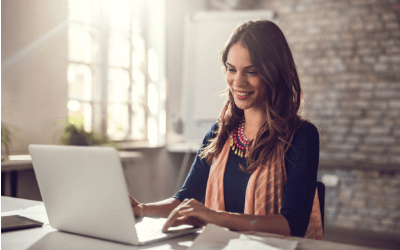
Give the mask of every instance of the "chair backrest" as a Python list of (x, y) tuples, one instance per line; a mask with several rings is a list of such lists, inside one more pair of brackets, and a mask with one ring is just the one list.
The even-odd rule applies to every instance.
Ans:
[(318, 195), (320, 206), (321, 217), (322, 221), (322, 226), (324, 232), (324, 217), (325, 199), (325, 185), (321, 182), (318, 181), (317, 184)]

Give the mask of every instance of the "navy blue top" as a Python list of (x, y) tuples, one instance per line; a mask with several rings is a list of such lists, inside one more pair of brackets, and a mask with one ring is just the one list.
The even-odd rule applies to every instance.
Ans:
[[(282, 207), (280, 213), (287, 219), (291, 232), (292, 236), (304, 237), (309, 221), (316, 189), (318, 162), (319, 164), (319, 136), (317, 128), (312, 124), (308, 122), (304, 123), (295, 134), (292, 143), (292, 147), (285, 153), (285, 165), (287, 176), (287, 180), (284, 192)], [(225, 211), (240, 213), (244, 213), (245, 196), (247, 184), (251, 174), (243, 172), (239, 169), (239, 163), (242, 166), (247, 166), (245, 158), (242, 158), (230, 150), (225, 172), (224, 177), (224, 191)], [(201, 159), (198, 152), (190, 171), (182, 187), (174, 197), (182, 201), (186, 198), (193, 198), (200, 201), (204, 198), (209, 174), (210, 166), (205, 159)], [(203, 140), (203, 146), (208, 144), (210, 139), (217, 135), (211, 131), (216, 131), (216, 124), (215, 122)]]

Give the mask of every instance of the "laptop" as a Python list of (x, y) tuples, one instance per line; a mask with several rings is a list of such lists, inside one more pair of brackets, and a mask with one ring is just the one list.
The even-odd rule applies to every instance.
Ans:
[(127, 187), (118, 151), (111, 147), (77, 146), (29, 145), (29, 150), (41, 194), (47, 213), (51, 227), (66, 232), (98, 238), (133, 245), (144, 245), (195, 232), (201, 228), (184, 225), (180, 226), (166, 233), (162, 233), (162, 227), (167, 219), (163, 218), (150, 218), (146, 217), (139, 220), (134, 216), (129, 199)]

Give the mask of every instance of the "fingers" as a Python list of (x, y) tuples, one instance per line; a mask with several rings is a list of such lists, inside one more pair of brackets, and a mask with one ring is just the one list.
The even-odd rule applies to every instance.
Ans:
[(128, 193), (130, 201), (134, 215), (140, 217), (144, 216), (143, 215), (143, 210), (141, 204), (136, 200), (129, 194)]
[(173, 210), (169, 215), (166, 222), (163, 227), (162, 231), (165, 232), (167, 231), (169, 227), (173, 226), (179, 217), (180, 216), (179, 213), (180, 209), (185, 206), (188, 202), (188, 200), (186, 198), (182, 203)]
[(133, 207), (134, 207), (140, 204), (140, 203), (136, 200), (129, 194), (128, 193), (130, 200), (132, 208)]
[(178, 219), (179, 215), (179, 210), (183, 203), (181, 203), (178, 207), (173, 210), (169, 215), (166, 222), (163, 227), (162, 231), (164, 232), (168, 231), (168, 228), (174, 225), (176, 220)]
[(194, 225), (197, 226), (206, 224), (201, 220), (193, 217), (191, 216), (196, 216), (196, 208), (198, 208), (200, 203), (197, 201), (193, 199), (187, 200), (186, 198), (182, 203), (171, 212), (162, 230), (164, 232), (168, 231), (168, 228), (174, 226), (178, 226), (184, 224)]

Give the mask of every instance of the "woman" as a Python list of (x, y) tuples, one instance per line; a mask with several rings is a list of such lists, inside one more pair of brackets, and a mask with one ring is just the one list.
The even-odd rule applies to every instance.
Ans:
[[(131, 201), (135, 215), (144, 216), (169, 217), (164, 229), (182, 224), (204, 225), (211, 223), (234, 230), (243, 231), (258, 231), (317, 239), (322, 239), (322, 226), (316, 189), (316, 181), (319, 156), (319, 136), (316, 127), (298, 116), (302, 94), (301, 88), (292, 54), (281, 30), (271, 21), (249, 21), (236, 28), (229, 39), (222, 53), (222, 62), (226, 69), (227, 91), (229, 96), (218, 120), (212, 127), (204, 139), (202, 148), (197, 155), (189, 174), (181, 190), (173, 197), (157, 203), (141, 204), (131, 197)], [(205, 196), (205, 204), (200, 202)]]

